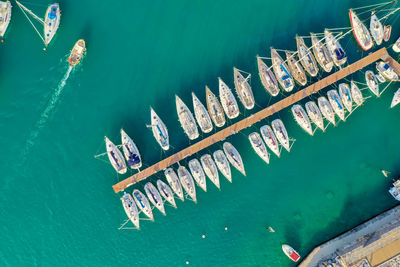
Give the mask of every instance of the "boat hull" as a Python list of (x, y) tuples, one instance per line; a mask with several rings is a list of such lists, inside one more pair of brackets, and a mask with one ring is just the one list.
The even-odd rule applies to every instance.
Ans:
[(184, 197), (183, 193), (182, 186), (177, 175), (173, 169), (171, 168), (167, 168), (164, 172), (165, 178), (166, 176), (167, 181), (174, 192), (182, 201), (184, 201)]
[(154, 185), (150, 182), (148, 182), (144, 187), (146, 194), (151, 203), (163, 214), (166, 215), (163, 201), (160, 194)]
[(278, 84), (278, 83), (274, 74), (271, 70), (260, 57), (257, 57), (257, 61), (259, 74), (260, 79), (264, 87), (268, 93), (272, 96), (276, 96), (278, 95), (280, 90)]
[(355, 13), (355, 12), (350, 9), (349, 11), (349, 15), (351, 24), (353, 30), (353, 34), (359, 46), (365, 51), (366, 51), (370, 50), (373, 46), (373, 44), (371, 36), (368, 30), (364, 24), (363, 24)]
[(275, 119), (277, 120), (272, 121), (271, 125), (275, 135), (282, 146), (289, 152), (290, 152), (290, 141), (285, 127), (283, 123), (280, 119)]
[(226, 179), (230, 182), (232, 182), (232, 179), (230, 166), (225, 154), (224, 153), (222, 150), (218, 150), (213, 153), (214, 163), (215, 161), (216, 165)]
[(254, 132), (249, 135), (249, 140), (251, 144), (252, 147), (259, 157), (268, 164), (269, 164), (270, 155), (269, 154), (267, 150), (266, 146), (263, 141), (259, 133), (255, 132)]
[(324, 123), (323, 119), (322, 114), (317, 105), (314, 101), (310, 101), (305, 104), (306, 111), (309, 117), (314, 124), (319, 128), (324, 131), (325, 131)]
[(246, 176), (246, 174), (242, 158), (237, 150), (232, 144), (228, 142), (224, 142), (223, 147), (224, 152), (229, 162), (238, 170), (245, 176)]
[(264, 141), (270, 150), (279, 157), (280, 157), (280, 150), (278, 141), (272, 129), (269, 125), (265, 125), (260, 128), (260, 131)]
[(161, 196), (167, 201), (174, 207), (177, 208), (174, 196), (171, 188), (161, 180), (157, 180), (157, 188)]
[(192, 176), (200, 188), (201, 188), (206, 192), (207, 192), (206, 179), (205, 174), (201, 166), (200, 162), (196, 159), (193, 159), (188, 162), (188, 164), (189, 168), (192, 175)]

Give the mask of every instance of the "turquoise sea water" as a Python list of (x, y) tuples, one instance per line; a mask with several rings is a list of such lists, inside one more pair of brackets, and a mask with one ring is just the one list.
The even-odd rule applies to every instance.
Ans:
[[(387, 190), (391, 180), (381, 176), (380, 169), (387, 169), (399, 174), (399, 108), (389, 109), (391, 98), (398, 85), (391, 86), (379, 99), (372, 97), (345, 121), (309, 137), (295, 122), (288, 108), (273, 117), (283, 119), (290, 136), (296, 139), (291, 153), (283, 152), (280, 159), (271, 155), (271, 163), (267, 166), (250, 147), (247, 135), (269, 121), (262, 122), (228, 139), (239, 149), (246, 167), (247, 178), (234, 169), (232, 185), (221, 177), (221, 192), (208, 181), (207, 194), (197, 187), (198, 203), (177, 201), (178, 209), (167, 207), (165, 217), (155, 210), (155, 222), (141, 221), (141, 231), (116, 229), (126, 218), (118, 196), (110, 186), (127, 176), (118, 177), (110, 165), (95, 159), (94, 154), (104, 152), (104, 135), (117, 142), (121, 126), (134, 139), (147, 166), (189, 145), (177, 120), (174, 99), (176, 93), (191, 107), (191, 90), (205, 101), (205, 84), (217, 93), (217, 76), (222, 77), (233, 89), (232, 66), (253, 73), (252, 84), (257, 104), (256, 111), (273, 102), (263, 88), (257, 74), (256, 55), (267, 56), (271, 45), (277, 48), (295, 50), (295, 33), (306, 35), (310, 32), (322, 32), (324, 28), (349, 26), (347, 8), (376, 3), (372, 1), (224, 1), (119, 1), (111, 2), (87, 0), (83, 1), (60, 1), (62, 12), (61, 26), (51, 46), (44, 53), (40, 40), (14, 2), (12, 22), (0, 51), (0, 142), (1, 152), (0, 213), (0, 263), (6, 266), (185, 266), (187, 261), (193, 266), (294, 266), (281, 251), (281, 243), (289, 243), (304, 256), (316, 245), (395, 205)], [(164, 154), (145, 125), (149, 120), (150, 104), (168, 125), (172, 149)], [(80, 37), (86, 40), (88, 51), (81, 64), (65, 79), (68, 52)], [(342, 41), (352, 63), (363, 55), (350, 35)], [(25, 4), (38, 14), (44, 13), (47, 1), (38, 0)], [(391, 43), (400, 35), (396, 22), (393, 27)], [(220, 148), (223, 144), (217, 144), (198, 155)], [(358, 73), (351, 78), (363, 81), (363, 73)], [(277, 231), (272, 234), (265, 229), (270, 225)], [(241, 118), (252, 113), (243, 109)], [(148, 180), (155, 181), (162, 176), (158, 174)], [(142, 189), (143, 183), (134, 187)]]

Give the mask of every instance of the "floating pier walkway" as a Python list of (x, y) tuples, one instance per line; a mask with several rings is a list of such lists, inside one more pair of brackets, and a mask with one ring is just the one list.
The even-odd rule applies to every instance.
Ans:
[(400, 64), (391, 57), (390, 56), (385, 48), (382, 48), (377, 51), (368, 55), (363, 58), (340, 70), (291, 95), (250, 116), (243, 119), (188, 147), (166, 158), (136, 174), (112, 186), (114, 190), (117, 193), (132, 185), (149, 177), (157, 172), (161, 171), (174, 164), (216, 143), (225, 139), (230, 136), (235, 134), (244, 129), (276, 113), (313, 94), (362, 69), (363, 68), (380, 59), (387, 61), (400, 76)]

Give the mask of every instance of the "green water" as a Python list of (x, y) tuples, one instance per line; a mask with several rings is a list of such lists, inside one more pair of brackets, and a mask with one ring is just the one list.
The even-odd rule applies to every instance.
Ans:
[[(380, 169), (387, 169), (399, 174), (399, 108), (388, 109), (396, 85), (390, 87), (382, 97), (369, 99), (344, 122), (335, 127), (330, 126), (324, 134), (318, 130), (314, 137), (308, 136), (294, 121), (288, 108), (270, 119), (280, 117), (284, 122), (290, 136), (296, 139), (291, 153), (283, 152), (280, 159), (272, 155), (268, 166), (251, 149), (247, 135), (267, 122), (256, 125), (228, 139), (239, 149), (246, 167), (247, 178), (234, 169), (232, 185), (221, 177), (221, 192), (209, 180), (207, 194), (197, 187), (198, 203), (177, 200), (178, 209), (167, 207), (165, 217), (155, 210), (155, 222), (141, 221), (141, 231), (116, 229), (126, 218), (119, 199), (110, 187), (120, 179), (110, 165), (94, 159), (93, 155), (104, 151), (103, 136), (107, 136), (117, 142), (121, 126), (135, 140), (147, 166), (189, 145), (177, 120), (174, 99), (176, 93), (191, 107), (191, 90), (205, 101), (204, 85), (208, 84), (215, 93), (219, 75), (233, 88), (232, 66), (253, 73), (252, 84), (257, 104), (256, 111), (272, 102), (258, 79), (255, 55), (267, 56), (270, 46), (295, 50), (295, 33), (321, 32), (325, 28), (349, 26), (347, 11), (349, 7), (370, 4), (374, 1), (224, 1), (85, 1), (61, 1), (62, 17), (60, 28), (51, 46), (44, 52), (40, 40), (14, 2), (12, 21), (5, 40), (0, 49), (0, 138), (1, 156), (0, 261), (3, 266), (97, 266), (186, 266), (186, 260), (193, 266), (293, 266), (281, 251), (281, 242), (289, 243), (304, 256), (316, 245), (397, 204), (387, 192), (391, 180), (381, 176)], [(145, 123), (149, 123), (149, 108), (150, 104), (168, 125), (172, 149), (163, 154)], [(86, 39), (88, 54), (61, 87), (67, 69), (66, 58), (73, 45), (80, 38)], [(349, 35), (342, 43), (353, 62), (363, 55)], [(47, 1), (39, 0), (27, 5), (36, 13), (44, 13)], [(394, 23), (391, 42), (395, 41), (400, 32)], [(273, 235), (265, 229), (269, 224), (277, 231)], [(352, 78), (363, 81), (363, 73), (357, 73)], [(211, 152), (223, 145), (217, 144), (206, 151)], [(242, 110), (241, 118), (252, 113)], [(156, 181), (160, 175), (148, 179)], [(143, 183), (134, 187), (142, 189)]]

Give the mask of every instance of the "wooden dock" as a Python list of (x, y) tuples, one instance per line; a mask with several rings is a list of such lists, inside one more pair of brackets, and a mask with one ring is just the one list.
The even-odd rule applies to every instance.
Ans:
[(329, 86), (380, 59), (388, 60), (391, 66), (400, 74), (400, 64), (388, 55), (386, 48), (382, 48), (379, 50), (370, 54), (350, 65), (330, 75), (299, 91), (254, 114), (239, 121), (230, 126), (225, 128), (206, 138), (170, 156), (134, 175), (112, 186), (114, 190), (117, 193), (134, 184), (145, 179), (154, 174), (212, 145), (227, 138), (228, 137), (266, 118), (323, 89)]

